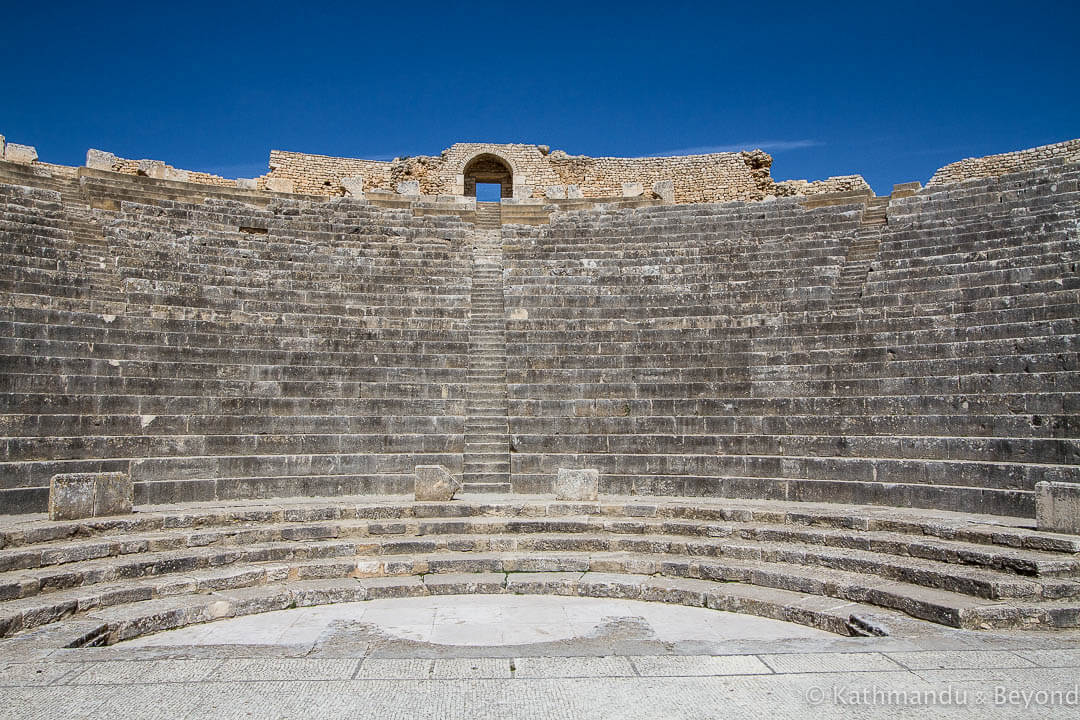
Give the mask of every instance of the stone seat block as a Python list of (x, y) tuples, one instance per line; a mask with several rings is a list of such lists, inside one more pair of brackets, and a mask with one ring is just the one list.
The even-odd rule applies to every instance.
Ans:
[(50, 481), (48, 514), (51, 520), (67, 520), (129, 513), (132, 511), (133, 491), (132, 481), (128, 474), (120, 472), (106, 472), (104, 473), (65, 473), (53, 475)]
[(576, 501), (598, 500), (599, 476), (599, 471), (595, 469), (578, 469), (558, 468), (554, 483), (554, 490), (557, 500)]
[(414, 497), (416, 501), (448, 501), (453, 499), (456, 492), (461, 491), (462, 483), (457, 479), (442, 465), (418, 465), (415, 469)]
[(1040, 482), (1035, 485), (1037, 527), (1041, 531), (1075, 534), (1080, 534), (1080, 484), (1073, 482)]

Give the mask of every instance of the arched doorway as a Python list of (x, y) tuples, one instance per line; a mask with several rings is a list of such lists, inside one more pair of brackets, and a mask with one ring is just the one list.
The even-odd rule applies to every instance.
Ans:
[(513, 198), (513, 172), (507, 163), (497, 156), (489, 153), (483, 153), (470, 160), (466, 165), (463, 172), (464, 178), (464, 195), (468, 197), (475, 197), (477, 193), (476, 188), (477, 183), (490, 183), (500, 185), (500, 197), (505, 198)]

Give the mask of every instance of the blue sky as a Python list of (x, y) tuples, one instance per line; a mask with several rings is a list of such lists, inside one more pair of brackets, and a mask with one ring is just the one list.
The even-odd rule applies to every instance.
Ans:
[(862, 173), (880, 194), (894, 183), (928, 179), (936, 168), (955, 160), (1080, 137), (1080, 2), (1048, 2), (757, 3), (379, 3), (155, 3), (18, 3), (8, 0), (2, 14), (0, 130), (11, 141), (36, 145), (43, 161), (81, 165), (88, 147), (234, 177), (262, 174), (271, 148), (377, 159), (437, 153), (456, 141), (530, 142), (585, 155), (643, 156), (760, 147), (774, 155), (773, 177), (819, 179), (832, 175)]

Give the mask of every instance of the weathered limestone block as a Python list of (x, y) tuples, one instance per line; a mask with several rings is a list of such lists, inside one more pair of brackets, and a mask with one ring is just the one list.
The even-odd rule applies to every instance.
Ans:
[(915, 181), (906, 183), (894, 184), (891, 196), (893, 199), (915, 196), (922, 187), (920, 182)]
[(442, 465), (417, 465), (415, 469), (415, 485), (414, 492), (416, 501), (447, 501), (452, 500), (456, 492), (462, 488), (461, 482), (455, 478)]
[(4, 149), (4, 159), (10, 162), (26, 164), (31, 164), (36, 161), (38, 157), (36, 149), (32, 146), (24, 145), (13, 143), (7, 143)]
[(664, 203), (674, 203), (674, 184), (673, 180), (661, 180), (653, 184), (652, 189), (653, 193), (657, 195)]
[(636, 197), (641, 196), (644, 192), (643, 184), (638, 182), (631, 183), (622, 183), (622, 197)]
[(0, 159), (4, 158), (5, 151), (5, 147), (6, 141), (4, 136), (0, 134)]
[(49, 504), (48, 511), (50, 520), (66, 520), (93, 517), (96, 492), (95, 483), (95, 475), (90, 473), (75, 473), (71, 474), (55, 474), (50, 481)]
[(343, 177), (340, 182), (345, 191), (345, 196), (350, 197), (363, 198), (364, 184), (364, 178), (360, 176)]
[(251, 190), (258, 190), (258, 181), (254, 178), (237, 178), (236, 183), (238, 189)]
[(567, 185), (567, 199), (583, 199), (584, 195), (580, 185), (575, 184)]
[(1080, 534), (1080, 484), (1064, 482), (1038, 482), (1035, 487), (1036, 499), (1036, 516), (1038, 529), (1043, 531)]
[(165, 167), (164, 179), (172, 181), (183, 182), (190, 182), (190, 173), (186, 170), (181, 170), (169, 167)]
[(557, 500), (598, 500), (598, 487), (599, 471), (595, 469), (575, 469), (559, 468), (554, 485), (554, 490)]
[(420, 196), (420, 186), (418, 180), (398, 181), (396, 188), (396, 192), (401, 195), (412, 196)]
[(93, 149), (88, 149), (86, 157), (86, 167), (91, 169), (100, 170), (112, 171), (118, 159), (116, 155), (112, 153)]
[(166, 175), (166, 171), (165, 162), (158, 160), (142, 159), (138, 161), (138, 173), (156, 179), (165, 179)]
[(268, 178), (266, 181), (266, 189), (272, 192), (286, 193), (290, 193), (294, 192), (294, 182), (292, 179), (282, 178)]
[(129, 475), (121, 472), (108, 473), (79, 473), (57, 474), (51, 477), (49, 500), (49, 516), (51, 520), (66, 520), (128, 513), (132, 511), (133, 485)]
[(527, 199), (531, 197), (534, 189), (533, 185), (519, 184), (514, 184), (512, 196), (515, 199)]
[(122, 514), (131, 512), (133, 503), (133, 484), (128, 474), (122, 472), (98, 473), (96, 486), (94, 512), (95, 516)]
[(566, 199), (567, 195), (567, 189), (565, 185), (552, 185), (545, 188), (545, 196), (549, 199)]

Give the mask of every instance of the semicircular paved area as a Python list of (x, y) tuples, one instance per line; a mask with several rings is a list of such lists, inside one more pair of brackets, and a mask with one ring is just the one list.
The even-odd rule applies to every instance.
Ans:
[(632, 600), (542, 596), (463, 595), (391, 599), (291, 609), (243, 617), (148, 635), (121, 644), (132, 647), (200, 646), (207, 645), (317, 646), (359, 639), (390, 644), (394, 642), (473, 647), (516, 646), (544, 643), (573, 644), (617, 636), (646, 643), (686, 644), (737, 641), (776, 641), (799, 638), (834, 638), (834, 634), (793, 623), (707, 609), (665, 605)]

